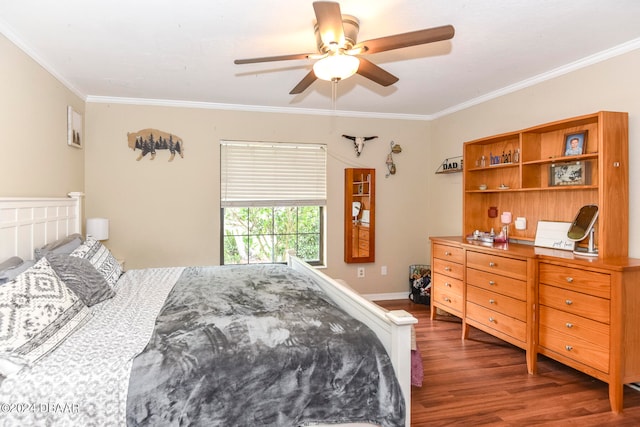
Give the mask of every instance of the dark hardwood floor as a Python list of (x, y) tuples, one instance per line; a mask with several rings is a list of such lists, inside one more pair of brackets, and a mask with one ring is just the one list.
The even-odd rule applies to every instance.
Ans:
[(429, 307), (401, 300), (375, 302), (388, 309), (403, 309), (412, 313), (420, 321), (416, 326), (417, 343), (423, 360), (424, 378), (422, 387), (412, 387), (412, 426), (632, 426), (640, 426), (640, 391), (625, 386), (623, 414), (610, 413), (607, 384), (543, 356), (538, 355), (538, 374), (528, 376), (524, 351), (474, 328), (470, 330), (469, 339), (462, 341), (460, 320), (452, 316), (439, 316), (431, 322)]

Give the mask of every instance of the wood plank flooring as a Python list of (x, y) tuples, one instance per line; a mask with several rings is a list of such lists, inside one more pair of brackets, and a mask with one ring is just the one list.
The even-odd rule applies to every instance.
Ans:
[(624, 413), (616, 415), (610, 412), (607, 384), (543, 356), (538, 355), (538, 374), (528, 376), (524, 351), (474, 328), (470, 330), (469, 339), (461, 340), (461, 320), (452, 316), (439, 316), (431, 322), (429, 307), (402, 300), (375, 302), (388, 309), (403, 309), (412, 313), (419, 321), (416, 327), (417, 343), (423, 360), (424, 378), (423, 387), (412, 387), (412, 426), (640, 426), (640, 392), (625, 386)]

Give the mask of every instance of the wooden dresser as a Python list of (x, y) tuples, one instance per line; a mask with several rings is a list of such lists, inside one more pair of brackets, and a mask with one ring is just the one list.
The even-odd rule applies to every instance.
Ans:
[(609, 397), (612, 411), (619, 412), (623, 410), (623, 383), (640, 382), (640, 260), (625, 257), (607, 258), (591, 258), (578, 256), (570, 252), (511, 243), (487, 246), (458, 237), (431, 237), (433, 282), (431, 317), (435, 317), (436, 307), (463, 319), (462, 336), (467, 339), (470, 326), (475, 327), (525, 350), (528, 372), (535, 375), (537, 354), (542, 354), (601, 380), (609, 384)]
[(621, 412), (623, 408), (623, 384), (640, 381), (640, 260), (631, 258), (591, 259), (570, 255), (563, 255), (570, 259), (559, 258), (546, 249), (539, 249), (538, 269), (539, 279), (538, 317), (539, 337), (538, 352), (608, 383), (610, 404), (614, 412)]
[[(463, 236), (472, 236), (502, 230), (502, 214), (507, 213), (505, 224), (515, 217), (525, 217), (528, 226), (508, 229), (508, 237), (521, 243), (492, 244), (462, 237), (432, 237), (432, 319), (438, 308), (459, 317), (463, 320), (463, 338), (468, 337), (469, 327), (473, 326), (525, 350), (528, 371), (535, 374), (537, 354), (545, 355), (608, 383), (611, 408), (615, 413), (623, 409), (623, 384), (640, 381), (640, 260), (628, 258), (629, 229), (628, 224), (628, 113), (601, 111), (463, 143)], [(534, 247), (538, 221), (572, 222), (580, 207), (597, 204), (599, 213), (592, 244), (598, 248), (598, 257), (582, 257), (572, 252)], [(580, 155), (567, 151), (568, 143), (577, 136), (583, 139)]]
[(535, 276), (527, 273), (535, 269), (535, 261), (528, 254), (508, 253), (501, 248), (498, 253), (477, 248), (465, 249), (466, 295), (465, 302), (466, 306), (464, 336), (467, 337), (469, 324), (526, 350), (528, 371), (533, 374), (535, 367), (535, 355), (534, 340), (527, 326), (531, 321), (532, 307), (535, 303)]
[(463, 316), (464, 298), (463, 282), (464, 274), (464, 251), (458, 244), (446, 241), (441, 241), (432, 245), (432, 293), (431, 302), (432, 306), (431, 315), (431, 319), (434, 319), (437, 306), (448, 312), (461, 317)]

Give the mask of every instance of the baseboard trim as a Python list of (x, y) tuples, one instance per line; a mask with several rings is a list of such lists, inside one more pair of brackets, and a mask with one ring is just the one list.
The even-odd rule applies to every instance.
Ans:
[(374, 294), (363, 294), (362, 296), (367, 299), (371, 301), (394, 300), (408, 299), (409, 291), (405, 292), (386, 293)]

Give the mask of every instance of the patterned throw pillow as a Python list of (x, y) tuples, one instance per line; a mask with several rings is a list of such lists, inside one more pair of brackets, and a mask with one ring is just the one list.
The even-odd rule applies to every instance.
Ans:
[(88, 318), (90, 311), (86, 306), (58, 277), (47, 260), (43, 258), (32, 267), (18, 276), (12, 281), (0, 286), (0, 358), (10, 359), (16, 356), (31, 364), (54, 349)]
[(122, 273), (120, 265), (107, 248), (98, 241), (90, 237), (88, 237), (86, 241), (79, 247), (73, 251), (70, 255), (76, 257), (88, 259), (95, 268), (105, 279), (109, 285), (113, 287), (117, 282)]
[(109, 285), (103, 276), (93, 266), (90, 261), (86, 259), (62, 254), (49, 253), (45, 256), (57, 274), (68, 287), (89, 307), (115, 296), (115, 292)]

